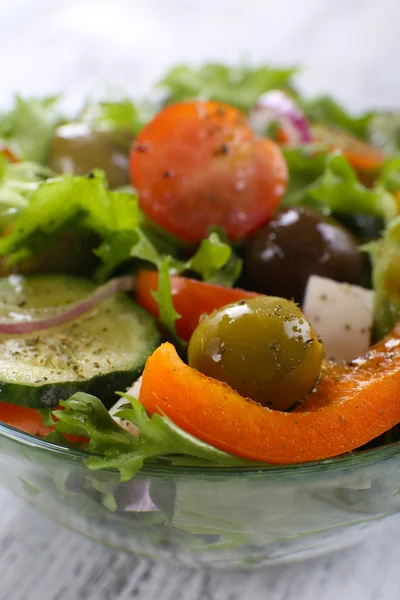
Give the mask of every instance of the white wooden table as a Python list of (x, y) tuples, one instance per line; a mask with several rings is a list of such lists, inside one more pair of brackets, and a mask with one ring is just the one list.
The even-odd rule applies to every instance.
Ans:
[[(0, 106), (7, 104), (15, 90), (27, 95), (67, 91), (72, 104), (77, 103), (84, 94), (106, 83), (133, 91), (144, 91), (167, 65), (183, 60), (198, 61), (209, 58), (232, 60), (243, 58), (289, 64), (293, 62), (307, 66), (300, 80), (306, 93), (331, 91), (355, 109), (374, 105), (400, 107), (399, 49), (400, 3), (396, 0), (248, 0), (204, 0), (200, 2), (184, 0), (71, 0), (62, 3), (51, 0), (1, 0), (0, 5)], [(100, 546), (47, 520), (5, 490), (0, 489), (0, 600), (126, 600), (135, 598), (165, 600), (259, 600), (266, 598), (273, 600), (393, 600), (400, 597), (398, 566), (400, 562), (400, 520), (364, 545), (307, 563), (252, 573), (193, 572), (183, 568), (152, 564)]]

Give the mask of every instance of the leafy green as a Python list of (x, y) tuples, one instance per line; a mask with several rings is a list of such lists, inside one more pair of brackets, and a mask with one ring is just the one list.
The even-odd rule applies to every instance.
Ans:
[(157, 85), (166, 90), (167, 94), (166, 104), (195, 98), (210, 99), (228, 103), (242, 110), (247, 111), (253, 106), (260, 95), (270, 89), (290, 87), (292, 78), (297, 69), (293, 68), (279, 69), (268, 66), (254, 68), (243, 66), (232, 67), (217, 63), (208, 63), (198, 67), (193, 67), (186, 65), (179, 65), (171, 69)]
[(315, 145), (311, 144), (297, 147), (288, 147), (282, 149), (287, 163), (289, 175), (289, 181), (285, 196), (281, 206), (285, 207), (296, 206), (302, 203), (307, 196), (307, 191), (310, 185), (314, 183), (323, 173), (325, 169), (327, 157), (327, 151)]
[(386, 335), (398, 320), (400, 311), (400, 218), (399, 216), (388, 225), (385, 231), (382, 239), (373, 242), (365, 247), (370, 251), (373, 267), (373, 285), (375, 292), (375, 324), (377, 337), (380, 339)]
[(389, 155), (398, 152), (400, 149), (400, 112), (395, 112), (376, 113), (371, 119), (368, 128), (368, 141), (374, 145), (380, 148)]
[(89, 102), (85, 107), (81, 115), (81, 120), (88, 122), (95, 128), (111, 130), (117, 130), (124, 129), (136, 135), (152, 115), (153, 110), (150, 104), (138, 105), (128, 98), (124, 98), (120, 100), (107, 100), (96, 102)]
[(196, 253), (187, 262), (182, 265), (181, 271), (190, 270), (194, 271), (200, 275), (204, 281), (229, 287), (233, 285), (241, 273), (242, 266), (242, 262), (235, 253), (226, 236), (224, 231), (220, 228), (216, 228), (210, 232), (208, 237), (203, 239)]
[(43, 424), (45, 427), (49, 427), (54, 426), (55, 422), (52, 415), (52, 408), (43, 408), (41, 409), (36, 409), (39, 413), (41, 416)]
[(32, 194), (39, 186), (42, 181), (53, 174), (49, 169), (39, 164), (26, 161), (15, 163), (11, 163), (4, 158), (0, 153), (0, 232), (2, 232), (15, 218), (18, 213), (29, 205), (29, 199)]
[(329, 126), (341, 129), (361, 139), (366, 139), (368, 135), (368, 128), (375, 113), (368, 112), (360, 116), (353, 116), (347, 110), (331, 97), (327, 96), (322, 96), (315, 99), (304, 101), (302, 103), (303, 109), (310, 120), (313, 122), (323, 123)]
[[(54, 179), (50, 179), (40, 185), (30, 198), (29, 206), (17, 216), (12, 232), (7, 237), (0, 239), (0, 255), (10, 254), (10, 265), (24, 257), (36, 254), (71, 226), (78, 226), (95, 232), (104, 240), (98, 251), (104, 261), (114, 259), (105, 249), (107, 244), (117, 247), (117, 239), (125, 240), (126, 236), (136, 229), (139, 222), (139, 212), (136, 196), (110, 191), (106, 186), (101, 172), (95, 172), (88, 176), (64, 175)], [(126, 250), (129, 258), (131, 246), (124, 245)]]
[(26, 100), (16, 95), (14, 108), (7, 113), (0, 116), (0, 139), (4, 139), (14, 152), (23, 159), (36, 162), (42, 163), (46, 162), (50, 141), (56, 127), (61, 122), (61, 117), (56, 107), (58, 97), (50, 97), (39, 99), (34, 99)]
[(56, 410), (52, 412), (57, 419), (56, 429), (63, 434), (70, 434), (88, 437), (90, 440), (87, 449), (94, 454), (87, 459), (87, 467), (95, 471), (106, 468), (113, 468), (119, 470), (122, 481), (128, 481), (139, 471), (146, 459), (166, 455), (185, 455), (199, 458), (220, 465), (247, 465), (252, 463), (221, 451), (195, 438), (178, 427), (166, 416), (154, 414), (150, 417), (143, 406), (131, 396), (123, 395), (127, 400), (127, 406), (117, 412), (115, 416), (125, 419), (139, 427), (140, 435), (134, 436), (115, 422), (98, 398), (84, 393), (77, 393), (70, 398), (59, 403), (66, 410)]
[(205, 281), (213, 277), (213, 275), (226, 265), (229, 260), (232, 253), (231, 247), (227, 244), (221, 241), (217, 233), (213, 232), (207, 238), (203, 239), (198, 250), (195, 254), (186, 264), (187, 269), (191, 269), (199, 273)]
[(392, 192), (400, 192), (400, 156), (396, 156), (385, 162), (381, 170), (378, 180), (378, 184), (385, 187)]
[(397, 204), (394, 197), (380, 181), (374, 188), (368, 188), (359, 181), (356, 173), (342, 154), (338, 151), (331, 153), (314, 151), (313, 147), (287, 149), (284, 154), (288, 162), (289, 170), (289, 187), (283, 203), (284, 206), (311, 205), (325, 214), (354, 214), (371, 215), (382, 218), (387, 223), (397, 216), (398, 212)]
[(387, 224), (398, 215), (397, 205), (393, 196), (382, 186), (377, 186), (373, 188), (368, 188), (360, 183), (354, 170), (340, 153), (336, 152), (327, 156), (324, 173), (308, 189), (308, 197), (320, 207), (331, 213), (358, 214), (367, 214), (382, 217)]
[(175, 326), (176, 321), (180, 316), (174, 308), (172, 297), (170, 277), (170, 265), (171, 261), (170, 257), (165, 257), (159, 267), (158, 290), (152, 293), (159, 306), (159, 321), (171, 334), (176, 342), (180, 345), (182, 345), (182, 341), (177, 334)]

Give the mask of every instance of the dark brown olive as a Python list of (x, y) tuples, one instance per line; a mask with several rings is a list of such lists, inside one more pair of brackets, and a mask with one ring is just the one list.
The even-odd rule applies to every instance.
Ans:
[(333, 219), (325, 217), (311, 208), (300, 207), (282, 211), (262, 229), (257, 232), (249, 241), (245, 254), (245, 276), (252, 290), (265, 294), (283, 297), (301, 303), (309, 276), (313, 274), (339, 281), (358, 284), (362, 281), (365, 264), (364, 255), (359, 250), (352, 234)]
[(83, 123), (70, 123), (57, 128), (53, 137), (50, 149), (49, 166), (58, 173), (70, 172), (79, 175), (84, 175), (96, 167), (105, 171), (108, 183), (111, 188), (125, 185), (129, 183), (129, 161), (128, 156), (133, 134), (122, 130), (96, 130)]

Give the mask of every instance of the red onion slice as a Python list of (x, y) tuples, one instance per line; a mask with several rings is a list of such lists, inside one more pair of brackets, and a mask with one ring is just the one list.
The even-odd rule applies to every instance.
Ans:
[(0, 334), (7, 334), (11, 335), (18, 334), (27, 334), (59, 326), (75, 319), (84, 313), (90, 311), (96, 304), (121, 291), (133, 291), (136, 279), (132, 276), (123, 276), (111, 280), (98, 288), (86, 298), (82, 300), (65, 306), (65, 308), (53, 316), (41, 319), (17, 323), (13, 322), (0, 321)]
[(299, 145), (311, 142), (312, 140), (311, 128), (305, 115), (295, 102), (281, 90), (272, 90), (260, 96), (249, 114), (249, 122), (254, 131), (260, 135), (264, 135), (269, 125), (273, 123), (279, 123), (289, 137), (289, 145)]

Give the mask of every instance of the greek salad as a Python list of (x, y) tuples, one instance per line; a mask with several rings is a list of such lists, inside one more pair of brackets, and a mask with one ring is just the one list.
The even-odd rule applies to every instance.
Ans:
[(397, 441), (400, 408), (400, 113), (373, 111), (355, 117), (331, 97), (304, 98), (297, 89), (295, 69), (207, 64), (197, 68), (181, 65), (170, 70), (146, 99), (114, 98), (103, 100), (89, 99), (73, 118), (62, 113), (59, 97), (26, 100), (18, 96), (12, 108), (0, 115), (0, 421), (23, 432), (86, 451), (89, 469), (117, 468), (126, 482), (148, 461), (215, 466), (289, 464), (321, 460), (357, 450)]

